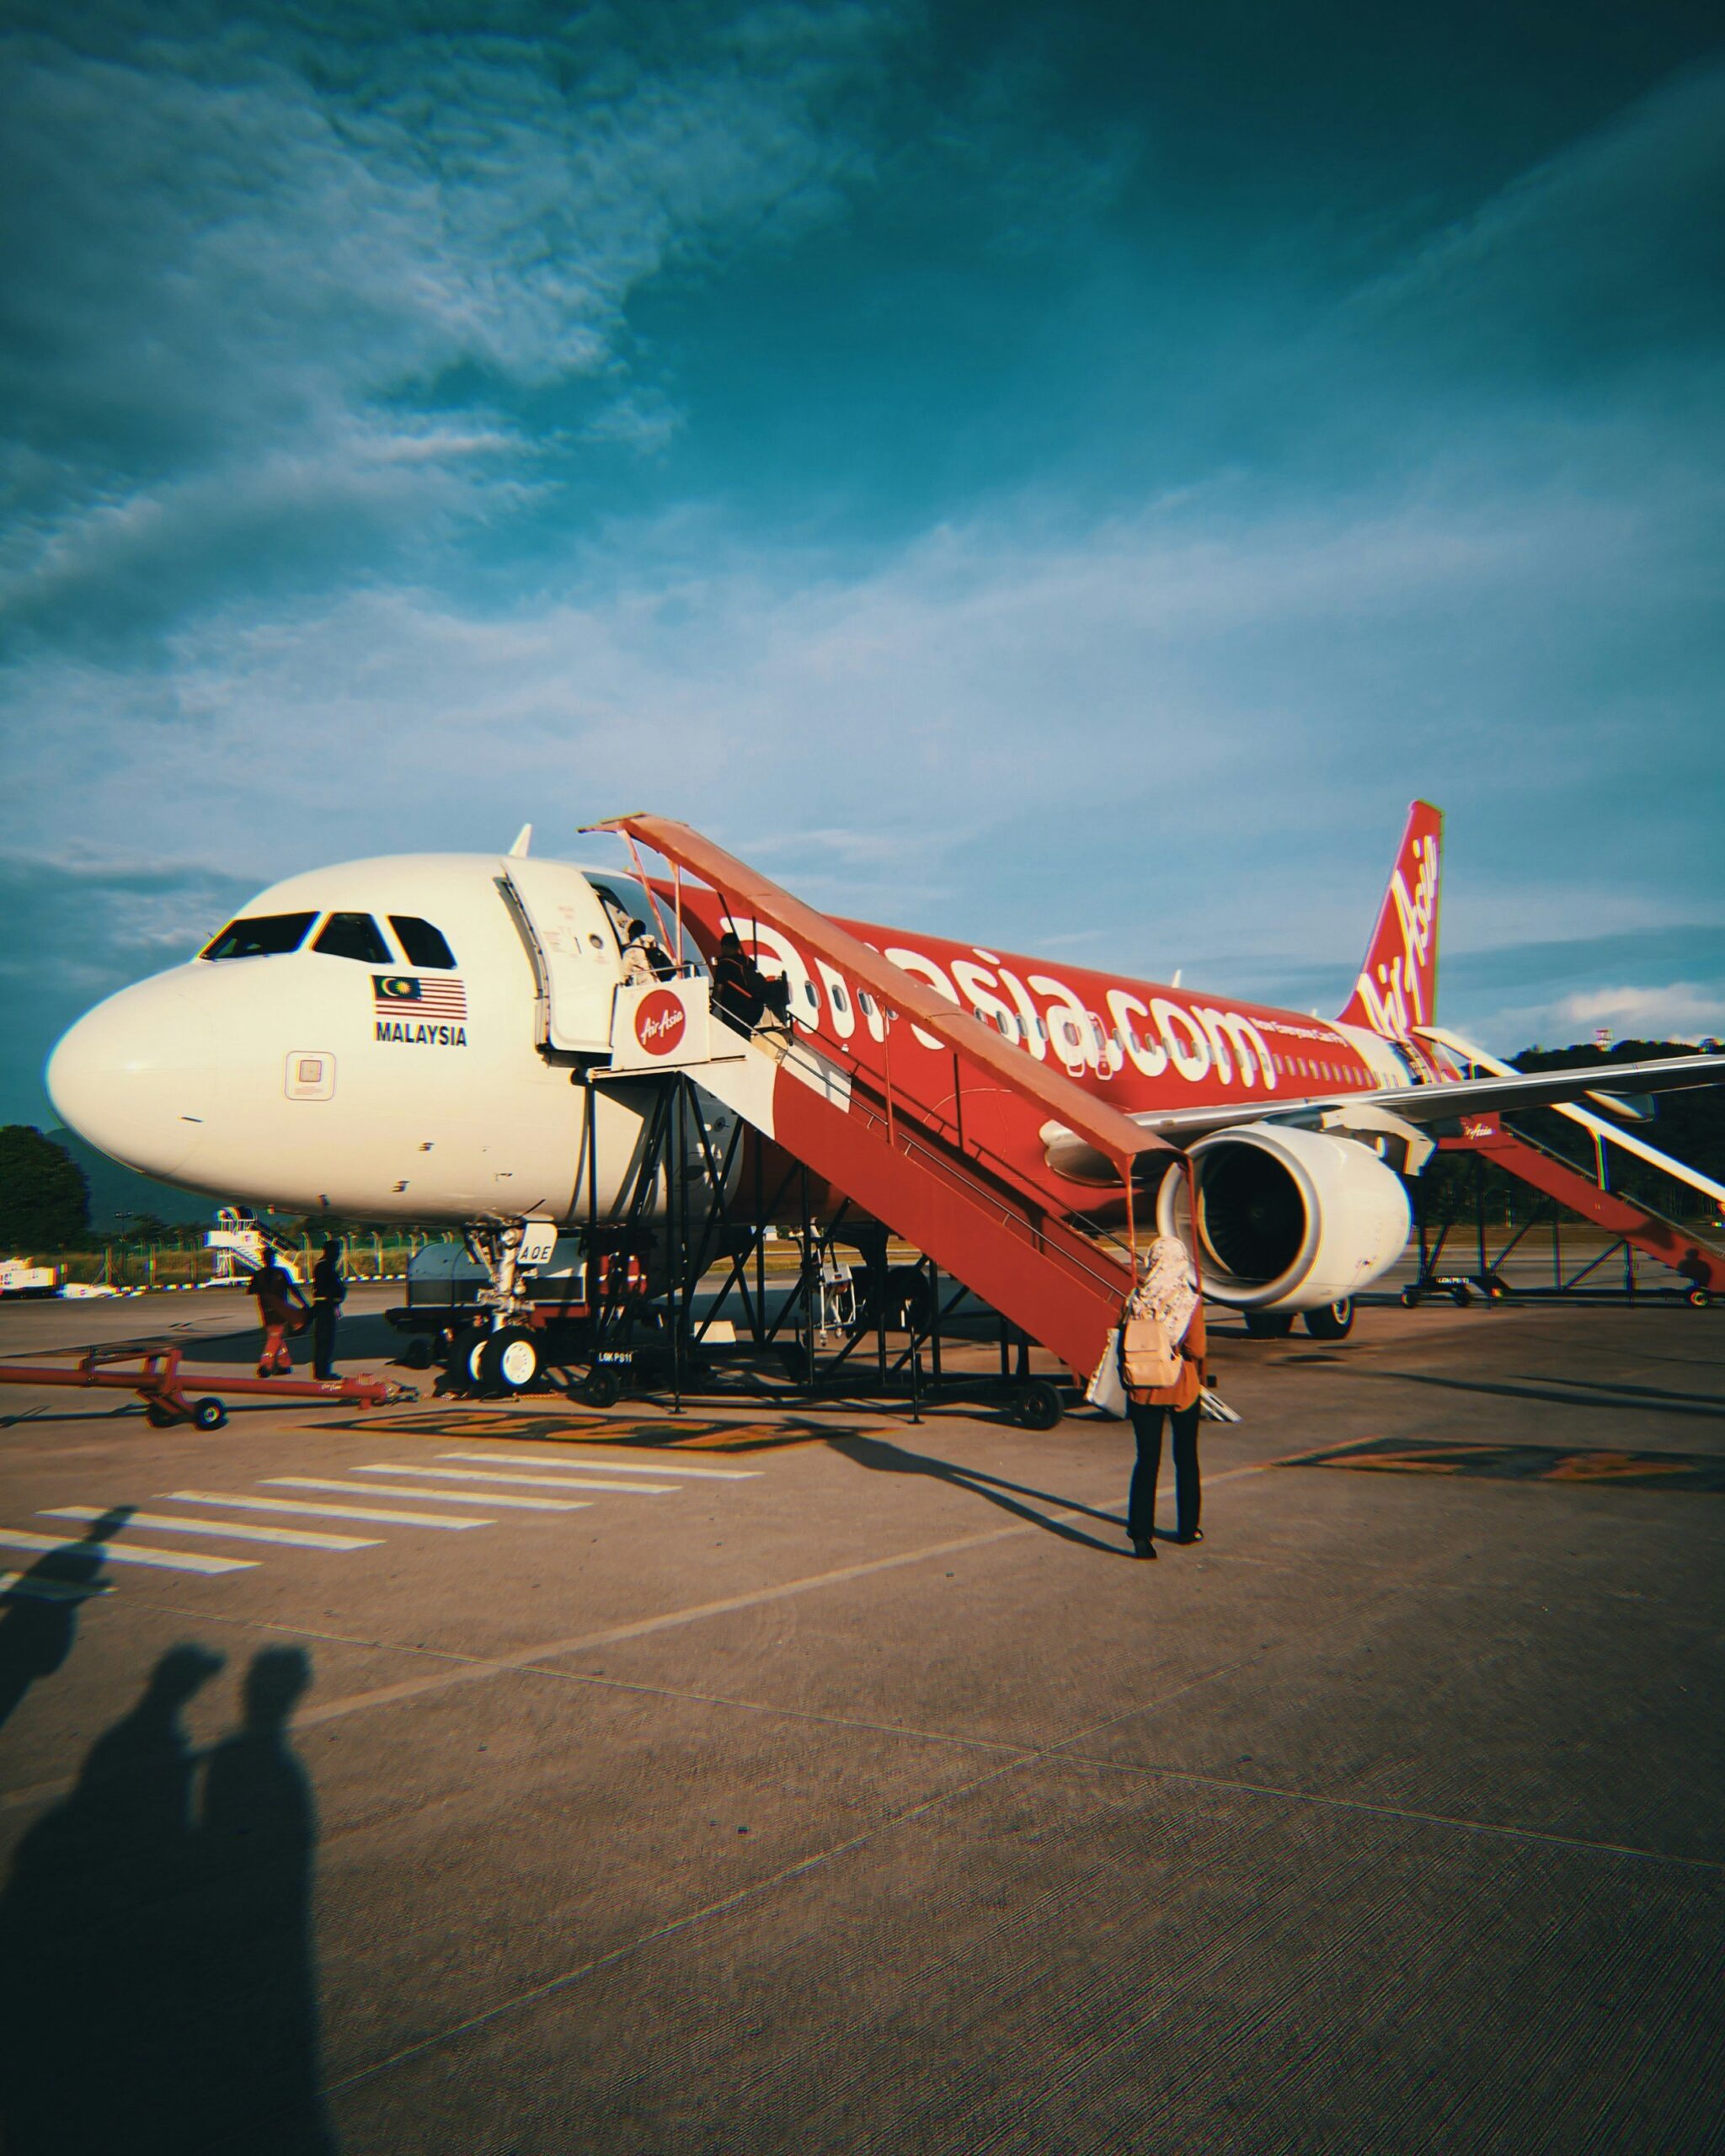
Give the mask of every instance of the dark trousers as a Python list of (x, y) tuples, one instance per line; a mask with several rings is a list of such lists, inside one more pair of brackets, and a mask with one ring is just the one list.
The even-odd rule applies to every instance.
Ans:
[(1153, 1537), (1157, 1481), (1162, 1457), (1163, 1417), (1172, 1415), (1173, 1463), (1175, 1470), (1177, 1534), (1188, 1535), (1198, 1530), (1200, 1515), (1200, 1491), (1197, 1444), (1200, 1408), (1196, 1401), (1188, 1409), (1172, 1411), (1163, 1406), (1131, 1404), (1130, 1412), (1136, 1441), (1136, 1460), (1131, 1480), (1128, 1510), (1128, 1534), (1135, 1541)]
[(339, 1304), (319, 1299), (313, 1302), (312, 1319), (312, 1339), (314, 1376), (319, 1380), (334, 1377), (333, 1364)]

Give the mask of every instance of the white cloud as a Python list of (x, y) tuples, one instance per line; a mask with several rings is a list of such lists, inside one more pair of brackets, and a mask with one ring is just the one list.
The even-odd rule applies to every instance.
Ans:
[[(0, 330), (0, 461), (19, 509), (0, 556), (0, 605), (29, 619), (46, 602), (102, 619), (112, 584), (132, 585), (131, 609), (168, 619), (227, 586), (211, 559), (243, 547), (254, 583), (319, 544), (339, 558), (341, 528), (356, 515), (374, 560), (391, 537), (412, 544), (427, 519), (495, 515), (500, 485), (531, 478), (537, 445), (483, 412), (418, 413), (457, 369), (516, 388), (617, 375), (626, 304), (668, 264), (705, 262), (833, 215), (868, 160), (867, 99), (895, 19), (885, 5), (686, 14), (661, 56), (632, 55), (616, 21), (520, 41), (468, 31), (344, 40), (294, 51), (285, 42), (161, 33), (124, 54), (94, 55), (42, 38), (9, 40), (0, 73), (0, 186), (9, 270)], [(649, 386), (611, 392), (589, 436), (656, 451), (676, 420)]]
[[(1558, 926), (1572, 935), (1672, 917), (1669, 860), (1635, 819), (1630, 792), (1659, 736), (1635, 689), (1624, 725), (1594, 683), (1534, 729), (1510, 724), (1528, 638), (1576, 638), (1662, 585), (1661, 559), (1622, 504), (1554, 491), (1450, 507), (1426, 501), (1244, 519), (1221, 490), (1062, 536), (1024, 512), (941, 529), (848, 576), (793, 550), (743, 546), (713, 517), (611, 532), (568, 558), (552, 590), (505, 614), (459, 608), (432, 591), (360, 588), (326, 606), (217, 618), (181, 632), (156, 676), (47, 660), (14, 678), (12, 710), (28, 798), (110, 844), (122, 844), (142, 796), (165, 800), (164, 843), (276, 873), (308, 860), (420, 843), (499, 844), (531, 812), (544, 846), (573, 851), (579, 822), (639, 804), (682, 815), (833, 905), (866, 913), (977, 887), (1025, 926), (990, 928), (979, 897), (964, 913), (976, 933), (1071, 936), (1106, 917), (1120, 959), (1145, 966), (1232, 949), (1261, 960), (1357, 959), (1410, 793), (1435, 793), (1466, 841), (1450, 917), (1475, 944)], [(1589, 825), (1547, 831), (1569, 763), (1562, 728), (1585, 723)], [(1516, 892), (1556, 877), (1563, 904), (1522, 910)], [(1578, 862), (1610, 862), (1589, 883)]]
[(1607, 986), (1546, 1001), (1517, 1003), (1452, 1019), (1465, 1036), (1499, 1054), (1513, 1054), (1530, 1045), (1560, 1046), (1590, 1039), (1599, 1028), (1608, 1029), (1613, 1039), (1669, 1039), (1689, 1042), (1725, 1036), (1725, 982), (1680, 982), (1643, 986)]

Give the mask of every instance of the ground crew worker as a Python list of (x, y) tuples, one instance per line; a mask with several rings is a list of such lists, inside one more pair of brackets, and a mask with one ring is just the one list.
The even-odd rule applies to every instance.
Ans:
[(339, 1239), (327, 1240), (312, 1275), (312, 1332), (314, 1378), (330, 1380), (336, 1375), (333, 1367), (338, 1318), (347, 1289), (342, 1267), (343, 1247)]
[(1206, 1339), (1202, 1305), (1191, 1257), (1178, 1236), (1159, 1235), (1142, 1258), (1142, 1277), (1127, 1305), (1126, 1317), (1151, 1317), (1159, 1321), (1166, 1341), (1178, 1343), (1180, 1368), (1174, 1383), (1154, 1388), (1129, 1388), (1130, 1413), (1135, 1433), (1137, 1455), (1130, 1487), (1127, 1527), (1135, 1557), (1155, 1560), (1154, 1524), (1164, 1417), (1172, 1414), (1176, 1490), (1177, 1543), (1188, 1545), (1202, 1541), (1197, 1437)]
[(293, 1364), (286, 1342), (288, 1330), (293, 1322), (295, 1303), (304, 1308), (304, 1299), (274, 1250), (269, 1250), (264, 1262), (255, 1269), (248, 1289), (257, 1299), (260, 1322), (264, 1330), (264, 1344), (257, 1371), (259, 1377), (292, 1374)]

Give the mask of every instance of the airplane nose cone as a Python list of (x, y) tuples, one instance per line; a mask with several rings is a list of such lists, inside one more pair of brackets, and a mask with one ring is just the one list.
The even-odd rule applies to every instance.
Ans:
[(213, 1106), (217, 1076), (215, 1031), (207, 1011), (184, 986), (165, 978), (124, 990), (97, 1006), (65, 1034), (51, 1055), (45, 1075), (48, 1092), (64, 1124), (112, 1157), (145, 1173), (171, 1178), (185, 1166), (195, 1150)]

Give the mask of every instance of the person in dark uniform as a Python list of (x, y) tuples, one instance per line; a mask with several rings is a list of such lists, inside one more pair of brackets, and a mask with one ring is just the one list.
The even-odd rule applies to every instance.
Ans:
[(254, 1271), (248, 1289), (256, 1298), (264, 1337), (258, 1368), (259, 1377), (292, 1374), (293, 1364), (286, 1342), (289, 1329), (293, 1325), (296, 1303), (303, 1310), (305, 1301), (274, 1250), (270, 1249), (264, 1262)]
[(1190, 1255), (1178, 1237), (1161, 1235), (1142, 1259), (1142, 1277), (1127, 1306), (1127, 1317), (1155, 1317), (1167, 1340), (1178, 1343), (1179, 1369), (1174, 1383), (1156, 1387), (1129, 1387), (1130, 1413), (1136, 1442), (1136, 1459), (1129, 1492), (1128, 1532), (1136, 1558), (1156, 1559), (1154, 1519), (1165, 1417), (1171, 1417), (1176, 1486), (1177, 1542), (1185, 1545), (1202, 1541), (1198, 1440), (1203, 1369), (1207, 1344), (1201, 1297)]
[(745, 1034), (751, 1032), (760, 1018), (764, 1006), (766, 984), (757, 968), (747, 956), (735, 931), (728, 930), (722, 935), (711, 970), (711, 1001), (713, 1011)]
[(314, 1378), (331, 1380), (336, 1374), (333, 1367), (338, 1317), (347, 1291), (342, 1267), (343, 1248), (339, 1240), (327, 1240), (312, 1275), (312, 1328)]

